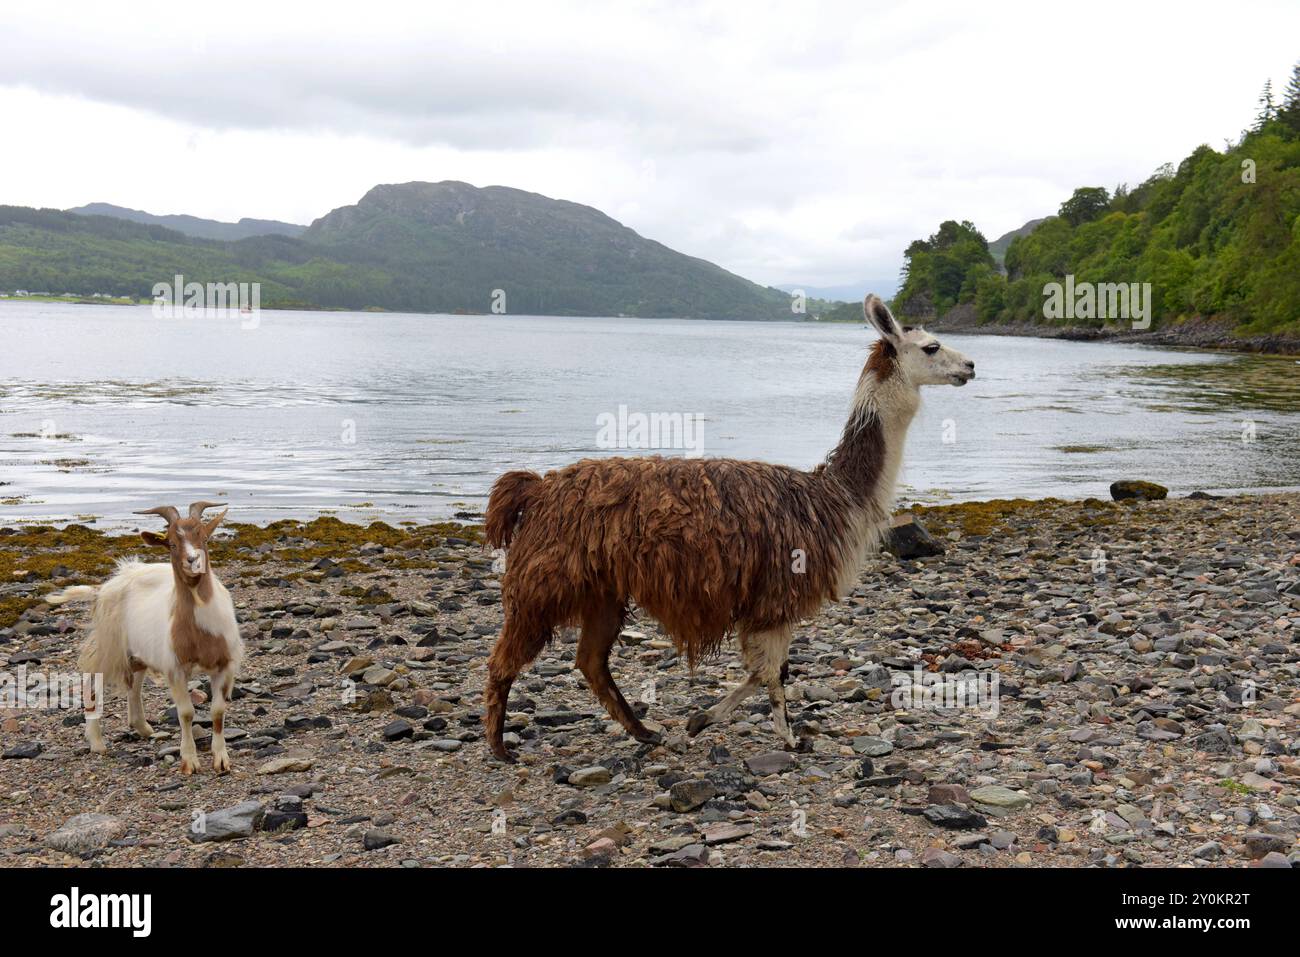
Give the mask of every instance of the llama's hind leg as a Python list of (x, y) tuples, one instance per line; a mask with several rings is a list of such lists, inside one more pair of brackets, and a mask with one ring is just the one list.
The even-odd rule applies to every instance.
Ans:
[(626, 612), (625, 607), (614, 600), (590, 610), (583, 617), (581, 634), (577, 649), (577, 662), (591, 689), (613, 719), (625, 728), (634, 739), (641, 743), (660, 744), (660, 736), (646, 728), (636, 716), (614, 681), (608, 666), (608, 656), (621, 631)]
[(697, 735), (705, 728), (724, 720), (742, 703), (759, 688), (760, 683), (758, 679), (751, 675), (743, 683), (738, 686), (723, 699), (707, 710), (698, 712), (689, 719), (686, 731), (691, 738)]
[(506, 620), (488, 661), (488, 674), (484, 689), (485, 723), (489, 748), (496, 758), (507, 763), (515, 763), (515, 758), (507, 749), (503, 741), (505, 714), (510, 689), (517, 674), (540, 654), (550, 635), (550, 629), (531, 624), (526, 628), (519, 625), (520, 618), (507, 613)]
[(742, 633), (740, 640), (742, 654), (748, 673), (747, 679), (726, 697), (708, 710), (693, 715), (687, 726), (688, 734), (693, 737), (706, 727), (722, 721), (752, 694), (765, 684), (768, 688), (773, 710), (773, 718), (778, 736), (789, 746), (795, 746), (785, 715), (785, 701), (782, 680), (787, 672), (784, 667), (792, 632), (788, 628), (760, 633)]

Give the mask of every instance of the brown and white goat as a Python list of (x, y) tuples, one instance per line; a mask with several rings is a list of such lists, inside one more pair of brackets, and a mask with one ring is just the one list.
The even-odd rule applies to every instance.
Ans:
[(633, 712), (609, 674), (608, 655), (620, 633), (629, 601), (657, 619), (692, 664), (717, 652), (729, 633), (737, 633), (749, 679), (709, 710), (694, 715), (687, 727), (691, 736), (730, 713), (761, 685), (768, 689), (776, 733), (789, 748), (797, 744), (788, 724), (782, 674), (795, 624), (846, 593), (889, 520), (906, 431), (919, 406), (920, 385), (965, 383), (974, 377), (974, 364), (921, 329), (901, 328), (880, 298), (866, 297), (865, 315), (880, 335), (860, 376), (842, 438), (823, 463), (810, 472), (754, 461), (649, 457), (585, 460), (543, 476), (527, 471), (505, 472), (493, 486), (486, 517), (486, 536), (493, 547), (509, 547), (502, 589), (505, 623), (490, 657), (484, 697), (488, 743), (497, 759), (513, 761), (503, 742), (505, 710), (512, 681), (544, 648), (557, 626), (580, 625), (577, 664), (608, 713), (639, 742), (658, 740)]
[[(224, 715), (244, 652), (231, 597), (210, 567), (206, 541), (226, 516), (226, 511), (205, 521), (201, 512), (219, 503), (195, 502), (183, 519), (174, 506), (159, 506), (135, 514), (157, 514), (167, 521), (166, 533), (140, 532), (146, 544), (170, 550), (170, 563), (145, 563), (133, 558), (120, 561), (114, 575), (100, 587), (74, 586), (45, 599), (52, 604), (93, 599), (92, 627), (81, 649), (80, 668), (84, 675), (103, 675), (103, 685), (127, 689), (129, 727), (146, 739), (153, 731), (144, 717), (141, 696), (144, 672), (152, 672), (166, 682), (176, 706), (181, 733), (181, 773), (188, 775), (199, 769), (192, 727), (194, 708), (188, 688), (189, 677), (197, 671), (210, 675), (213, 767), (216, 772), (229, 771), (231, 764), (224, 737)], [(105, 751), (97, 702), (88, 701), (86, 733), (92, 753)]]

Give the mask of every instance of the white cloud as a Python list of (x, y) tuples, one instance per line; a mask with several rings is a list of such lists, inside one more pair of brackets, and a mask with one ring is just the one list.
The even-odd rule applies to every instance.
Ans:
[(1055, 209), (1075, 186), (1138, 181), (1203, 142), (1219, 146), (1249, 122), (1258, 90), (1269, 75), (1279, 89), (1293, 62), (1300, 10), (1293, 2), (1157, 8), (1105, 1), (1067, 9), (1027, 3), (998, 11), (956, 2), (913, 5), (719, 3), (394, 5), (373, 0), (366, 4), (224, 4), (219, 11), (164, 4), (0, 8), (0, 120), (10, 134), (0, 158), (1, 203), (65, 207), (93, 201), (227, 219), (249, 216), (307, 222), (385, 182), (450, 179), (513, 186), (596, 206), (648, 236), (762, 282), (797, 281), (822, 285), (896, 273), (904, 246), (948, 218), (972, 219), (990, 238)]

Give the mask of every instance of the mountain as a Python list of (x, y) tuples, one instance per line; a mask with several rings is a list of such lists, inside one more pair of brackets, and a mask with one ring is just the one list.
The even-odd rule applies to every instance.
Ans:
[(837, 302), (851, 302), (860, 303), (868, 293), (874, 293), (886, 300), (892, 299), (897, 290), (899, 282), (897, 278), (881, 278), (879, 279), (867, 279), (843, 284), (827, 286), (819, 286), (797, 283), (788, 283), (778, 284), (777, 288), (790, 293), (800, 289), (810, 298), (820, 299)]
[(413, 308), (416, 303), (438, 301), (444, 309), (489, 311), (496, 289), (503, 292), (508, 313), (723, 318), (791, 318), (790, 298), (778, 290), (759, 286), (702, 259), (686, 256), (640, 235), (594, 208), (502, 186), (478, 188), (459, 181), (375, 186), (356, 205), (342, 207), (313, 222), (303, 239), (338, 258), (380, 266), (396, 276), (396, 286), (386, 293), (394, 308)]
[(177, 231), (185, 235), (198, 238), (232, 241), (263, 235), (299, 236), (306, 230), (306, 226), (277, 221), (242, 218), (236, 224), (184, 215), (159, 215), (106, 203), (92, 203), (66, 211), (80, 215), (102, 215), (144, 224), (160, 225)]
[(178, 218), (191, 228), (205, 221), (190, 217), (157, 217), (115, 207), (112, 215), (0, 206), (0, 289), (24, 289), (150, 298), (155, 282), (170, 282), (177, 273), (197, 283), (261, 282), (263, 306), (491, 313), (497, 303), (509, 314), (590, 315), (732, 319), (791, 319), (790, 297), (782, 291), (757, 285), (702, 259), (688, 256), (639, 235), (594, 208), (505, 187), (478, 187), (451, 181), (376, 186), (355, 204), (331, 211), (297, 235), (259, 234), (231, 241), (192, 235), (171, 225)]
[(1029, 235), (1037, 226), (1045, 221), (1046, 217), (1031, 220), (1020, 227), (1004, 234), (988, 244), (988, 251), (993, 257), (999, 268), (1004, 268), (1005, 253), (1011, 241), (1019, 237)]

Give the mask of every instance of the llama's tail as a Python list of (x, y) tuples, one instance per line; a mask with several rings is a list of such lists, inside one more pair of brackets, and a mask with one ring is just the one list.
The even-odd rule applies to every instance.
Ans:
[(517, 470), (504, 473), (494, 484), (489, 498), (485, 523), (486, 537), (490, 546), (498, 548), (508, 546), (525, 511), (541, 490), (541, 476), (531, 471)]
[(98, 586), (77, 585), (66, 588), (61, 591), (43, 596), (45, 602), (52, 605), (60, 605), (71, 602), (87, 602), (95, 599), (99, 590)]

